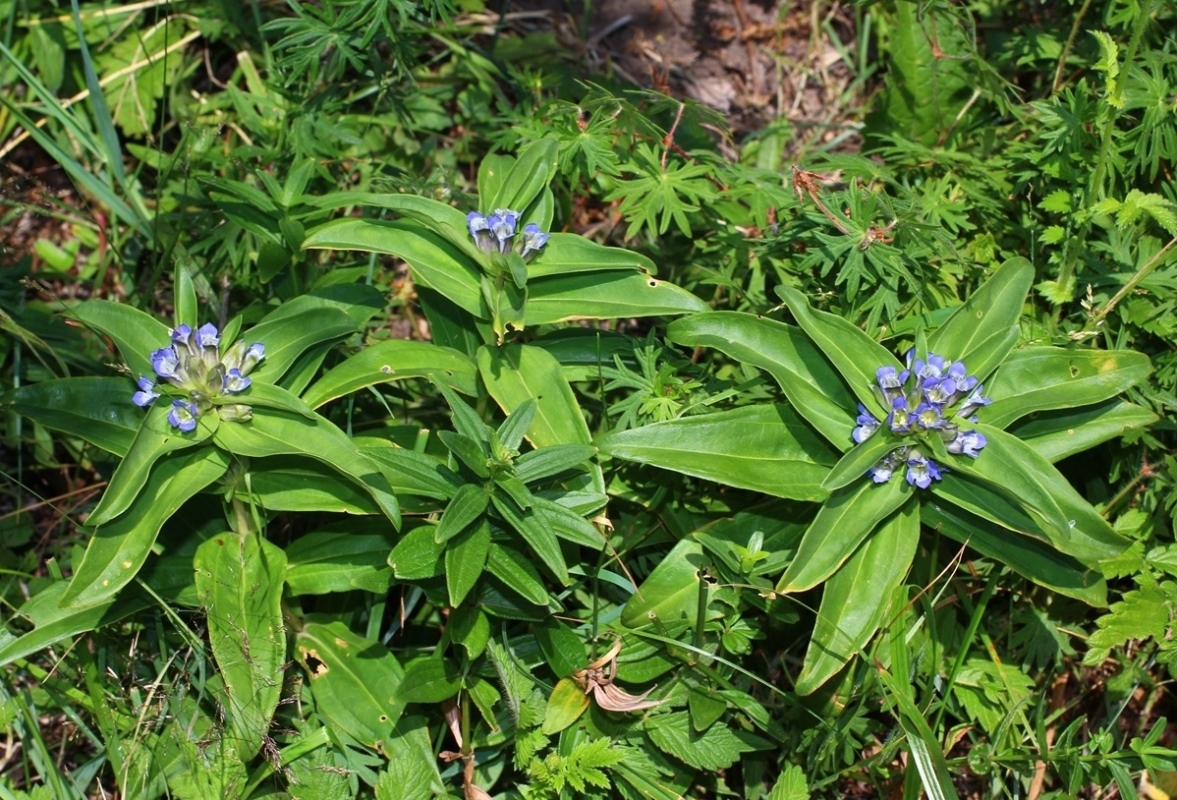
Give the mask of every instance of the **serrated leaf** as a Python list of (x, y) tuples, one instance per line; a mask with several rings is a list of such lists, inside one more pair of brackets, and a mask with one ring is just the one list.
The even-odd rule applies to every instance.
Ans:
[(693, 731), (688, 712), (674, 712), (650, 717), (645, 722), (644, 727), (649, 738), (659, 749), (697, 769), (713, 771), (724, 769), (737, 762), (743, 753), (768, 748), (768, 743), (753, 735), (740, 731), (735, 731), (723, 725), (714, 725), (703, 733)]
[(1153, 638), (1160, 640), (1167, 636), (1177, 610), (1177, 584), (1167, 580), (1157, 584), (1142, 587), (1125, 593), (1122, 600), (1112, 605), (1109, 612), (1097, 620), (1097, 629), (1088, 640), (1088, 652), (1084, 655), (1083, 663), (1088, 666), (1098, 666), (1110, 653), (1112, 648), (1120, 646), (1131, 640)]

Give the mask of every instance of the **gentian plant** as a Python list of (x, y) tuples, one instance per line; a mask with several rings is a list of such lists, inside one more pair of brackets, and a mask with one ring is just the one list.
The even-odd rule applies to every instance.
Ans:
[(1023, 258), (1005, 263), (931, 335), (918, 332), (904, 363), (845, 319), (813, 309), (802, 295), (789, 287), (778, 290), (796, 326), (739, 312), (708, 312), (671, 323), (667, 338), (686, 346), (710, 346), (774, 376), (789, 403), (747, 407), (607, 434), (596, 441), (604, 453), (774, 495), (821, 503), (784, 574), (762, 591), (777, 595), (806, 591), (825, 584), (817, 621), (796, 691), (811, 693), (839, 671), (875, 635), (911, 565), (923, 527), (958, 540), (1044, 586), (1094, 605), (1106, 605), (1106, 587), (1100, 565), (1120, 556), (1128, 544), (1053, 466), (1053, 462), (1156, 419), (1151, 412), (1115, 397), (1151, 371), (1148, 358), (1135, 352), (1020, 345), (1020, 316), (1034, 270)]

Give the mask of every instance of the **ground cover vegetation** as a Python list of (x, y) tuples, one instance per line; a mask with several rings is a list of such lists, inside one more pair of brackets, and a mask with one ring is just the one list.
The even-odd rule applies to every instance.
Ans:
[(5, 163), (0, 296), (4, 477), (1, 499), (0, 798), (463, 798), (1164, 797), (1177, 792), (1173, 715), (1177, 376), (1177, 8), (1159, 0), (666, 4), (661, 15), (736, 13), (731, 41), (827, 101), (819, 120), (778, 99), (755, 114), (726, 114), (686, 96), (681, 68), (637, 76), (609, 39), (656, 17), (605, 18), (603, 7), (436, 0), (207, 1), (114, 3), (0, 0), (0, 149)]

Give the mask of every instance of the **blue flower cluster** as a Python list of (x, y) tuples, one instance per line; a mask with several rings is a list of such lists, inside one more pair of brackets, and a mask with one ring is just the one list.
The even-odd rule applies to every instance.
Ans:
[(467, 223), (471, 235), (480, 249), (486, 253), (509, 254), (516, 239), (520, 244), (520, 255), (526, 262), (547, 244), (550, 234), (542, 231), (536, 223), (529, 223), (524, 226), (520, 235), (517, 230), (520, 213), (507, 209), (497, 209), (489, 216), (485, 216), (474, 210), (467, 215)]
[[(914, 357), (914, 350), (907, 353), (907, 369), (900, 371), (891, 366), (880, 366), (875, 373), (884, 404), (891, 409), (885, 422), (877, 421), (861, 403), (852, 438), (860, 445), (885, 425), (895, 437), (905, 440), (915, 437), (917, 442), (898, 446), (867, 472), (876, 483), (888, 482), (896, 470), (906, 464), (908, 483), (922, 489), (939, 480), (947, 469), (928, 458), (918, 447), (919, 437), (938, 434), (949, 453), (960, 454), (976, 458), (987, 443), (986, 436), (975, 430), (961, 430), (958, 419), (976, 421), (974, 411), (992, 402), (981, 394), (983, 387), (975, 376), (968, 375), (964, 362), (951, 362), (936, 354), (929, 354), (926, 361)], [(906, 388), (910, 378), (914, 378), (912, 388)]]
[[(210, 323), (195, 330), (184, 323), (171, 332), (172, 345), (151, 352), (151, 363), (157, 378), (180, 390), (182, 396), (173, 400), (168, 422), (182, 432), (189, 432), (195, 429), (199, 415), (214, 407), (213, 398), (240, 393), (250, 386), (249, 372), (264, 358), (264, 347), (260, 342), (247, 345), (240, 339), (222, 354), (220, 350), (221, 338), (216, 327)], [(138, 378), (138, 390), (131, 399), (137, 406), (146, 407), (161, 395), (155, 382), (145, 376)], [(216, 407), (222, 420), (245, 421), (252, 417), (252, 407), (242, 404), (221, 404)]]

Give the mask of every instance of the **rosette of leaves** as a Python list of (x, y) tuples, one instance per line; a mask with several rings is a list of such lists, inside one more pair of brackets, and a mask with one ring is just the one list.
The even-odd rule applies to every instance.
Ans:
[[(656, 267), (650, 259), (625, 249), (603, 246), (575, 234), (551, 232), (534, 253), (527, 247), (480, 247), (465, 210), (418, 196), (368, 193), (335, 193), (318, 201), (319, 208), (364, 207), (374, 212), (393, 212), (395, 220), (350, 217), (333, 220), (309, 231), (301, 246), (306, 249), (356, 250), (397, 256), (409, 265), (435, 340), (472, 354), (475, 344), (499, 342), (509, 330), (569, 320), (643, 317), (700, 312), (707, 307), (691, 293), (656, 278)], [(549, 232), (552, 225), (556, 200), (549, 185), (556, 171), (558, 144), (547, 137), (525, 147), (518, 156), (490, 155), (481, 163), (478, 177), (479, 209), (490, 216), (492, 210), (510, 211), (516, 236), (523, 237), (527, 231)]]
[(924, 436), (919, 443), (946, 471), (924, 489), (909, 480), (874, 481), (877, 467), (900, 443), (891, 435), (855, 436), (865, 415), (881, 421), (892, 411), (879, 387), (879, 366), (899, 373), (906, 368), (897, 357), (846, 320), (811, 308), (799, 291), (778, 290), (797, 325), (737, 312), (711, 312), (671, 323), (667, 338), (684, 346), (709, 346), (774, 376), (789, 404), (751, 406), (604, 435), (596, 440), (603, 453), (782, 497), (822, 504), (775, 588), (778, 593), (802, 592), (824, 584), (821, 606), (796, 691), (811, 693), (841, 669), (873, 637), (914, 558), (922, 525), (965, 544), (1041, 585), (1096, 606), (1106, 605), (1106, 586), (1099, 565), (1119, 556), (1128, 544), (1052, 464), (1155, 419), (1153, 413), (1116, 397), (1150, 373), (1149, 358), (1136, 352), (1018, 345), (1022, 307), (1033, 278), (1033, 267), (1020, 257), (1004, 264), (931, 335), (917, 334), (915, 350), (921, 358), (932, 352), (966, 364), (993, 402), (974, 411), (966, 427), (987, 443), (976, 455), (949, 451), (941, 435)]

